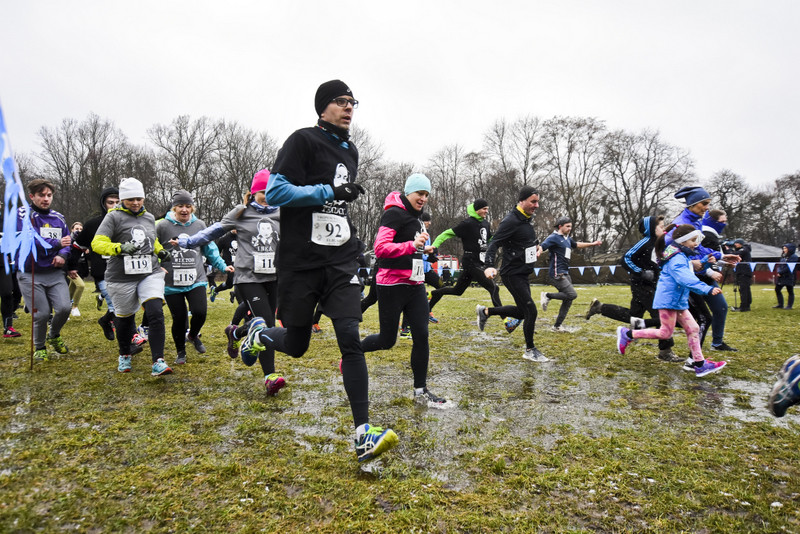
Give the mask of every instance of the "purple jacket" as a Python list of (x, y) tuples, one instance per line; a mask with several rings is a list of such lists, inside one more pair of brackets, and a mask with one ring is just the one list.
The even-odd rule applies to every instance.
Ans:
[[(66, 261), (69, 256), (70, 247), (62, 247), (60, 241), (62, 237), (70, 234), (66, 221), (63, 215), (54, 210), (41, 211), (30, 205), (30, 215), (33, 228), (52, 248), (46, 249), (35, 240), (38, 259), (36, 263), (36, 272), (51, 271), (55, 269), (52, 264), (53, 259), (58, 255)], [(17, 231), (22, 230), (23, 219), (26, 215), (26, 208), (22, 207), (18, 209)], [(31, 273), (33, 260), (32, 254), (20, 270)]]
[[(693, 226), (698, 230), (702, 230), (702, 217), (693, 213), (687, 208), (685, 208), (682, 213), (677, 216), (672, 222), (674, 225), (688, 224)], [(702, 259), (708, 256), (709, 254), (714, 256), (718, 260), (722, 258), (722, 253), (700, 245), (695, 250), (695, 255), (690, 257), (690, 259)], [(665, 236), (665, 244), (669, 245), (673, 243), (672, 235), (674, 229)]]

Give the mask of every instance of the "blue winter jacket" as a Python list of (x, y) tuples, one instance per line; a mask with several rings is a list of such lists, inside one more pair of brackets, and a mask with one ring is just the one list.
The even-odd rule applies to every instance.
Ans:
[[(702, 223), (703, 217), (692, 213), (687, 207), (671, 222), (676, 225), (688, 224), (702, 231), (703, 221)], [(704, 259), (710, 254), (714, 256), (717, 260), (721, 260), (722, 254), (720, 251), (711, 249), (701, 245), (695, 249), (691, 259)], [(666, 236), (666, 244), (669, 245), (673, 242), (672, 238), (673, 228)]]
[(714, 287), (704, 283), (697, 278), (692, 269), (688, 255), (692, 253), (691, 249), (675, 244), (666, 247), (661, 264), (661, 272), (657, 285), (653, 305), (653, 309), (688, 310), (688, 299), (690, 291), (703, 295), (710, 294)]
[(777, 276), (776, 280), (776, 284), (787, 286), (794, 286), (796, 277), (796, 269), (793, 267), (790, 268), (790, 264), (798, 262), (798, 257), (795, 253), (796, 249), (796, 245), (792, 243), (787, 243), (782, 246), (787, 248), (789, 254), (781, 254), (780, 262), (776, 267), (776, 272)]

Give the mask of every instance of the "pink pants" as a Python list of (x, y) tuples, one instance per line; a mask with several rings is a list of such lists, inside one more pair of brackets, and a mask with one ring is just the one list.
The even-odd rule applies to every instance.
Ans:
[(672, 336), (677, 323), (682, 326), (687, 336), (689, 349), (694, 361), (700, 361), (704, 360), (700, 343), (699, 332), (699, 326), (688, 310), (679, 310), (659, 309), (659, 316), (661, 324), (660, 329), (650, 328), (632, 331), (633, 339), (668, 339)]

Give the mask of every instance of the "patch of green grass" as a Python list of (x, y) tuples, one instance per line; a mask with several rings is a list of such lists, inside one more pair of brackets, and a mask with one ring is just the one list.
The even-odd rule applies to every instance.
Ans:
[[(223, 330), (234, 310), (225, 298), (211, 304), (203, 338), (209, 350), (205, 357), (189, 350), (189, 363), (162, 378), (149, 377), (149, 350), (134, 358), (132, 374), (116, 373), (116, 344), (104, 340), (95, 322), (100, 313), (84, 305), (81, 318), (71, 318), (63, 333), (73, 352), (29, 369), (27, 338), (3, 340), (0, 365), (0, 531), (159, 532), (529, 532), (657, 532), (800, 532), (796, 501), (800, 491), (797, 411), (777, 421), (766, 412), (765, 400), (780, 364), (795, 351), (799, 330), (795, 312), (771, 310), (772, 292), (755, 286), (753, 313), (728, 315), (726, 341), (740, 351), (723, 354), (730, 363), (721, 373), (702, 379), (656, 359), (656, 343), (637, 342), (623, 358), (614, 349), (616, 323), (603, 317), (582, 318), (592, 297), (625, 306), (631, 295), (625, 286), (581, 286), (566, 325), (577, 331), (563, 334), (549, 330), (558, 308), (539, 313), (535, 343), (553, 362), (539, 365), (523, 360), (522, 328), (508, 335), (497, 318), (491, 318), (483, 334), (474, 326), (474, 305), (489, 303), (484, 290), (471, 288), (461, 297), (446, 297), (435, 308), (440, 324), (430, 325), (429, 387), (454, 401), (457, 407), (441, 412), (420, 407), (412, 401), (411, 342), (399, 339), (392, 350), (368, 354), (372, 422), (396, 429), (401, 444), (368, 467), (358, 465), (354, 456), (352, 420), (337, 367), (339, 354), (331, 323), (325, 318), (304, 358), (275, 357), (289, 384), (276, 398), (266, 397), (259, 366), (247, 367), (226, 357)], [(378, 331), (376, 306), (366, 312), (361, 333)], [(689, 353), (681, 330), (676, 333), (676, 354)], [(26, 335), (31, 331), (25, 317), (15, 325)], [(175, 359), (168, 339), (168, 361)]]

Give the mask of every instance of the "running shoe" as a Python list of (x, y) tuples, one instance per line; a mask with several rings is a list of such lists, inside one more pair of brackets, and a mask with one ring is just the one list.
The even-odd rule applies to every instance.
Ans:
[(317, 324), (313, 324), (311, 330), (313, 334), (321, 333), (321, 329), (319, 325)]
[(630, 320), (631, 329), (633, 330), (637, 330), (646, 328), (645, 320), (642, 318), (635, 317), (631, 317)]
[(682, 357), (678, 356), (670, 349), (660, 349), (657, 357), (659, 360), (671, 363), (677, 363), (683, 361)]
[(103, 300), (104, 300), (102, 295), (101, 294), (97, 294), (99, 295), (96, 295), (96, 308), (99, 312), (102, 308)]
[(59, 354), (68, 354), (69, 350), (61, 336), (59, 336), (54, 338), (50, 338), (47, 340), (51, 347)]
[(692, 372), (695, 370), (694, 361), (693, 357), (690, 354), (690, 356), (686, 358), (682, 367), (683, 370), (688, 372)]
[(171, 368), (166, 364), (163, 358), (159, 358), (154, 364), (153, 362), (151, 376), (159, 376), (167, 374), (171, 374), (173, 372)]
[(709, 374), (715, 373), (720, 371), (728, 363), (724, 361), (716, 362), (706, 359), (703, 364), (699, 367), (695, 367), (696, 377), (703, 377)]
[(776, 417), (783, 417), (789, 407), (800, 403), (800, 390), (798, 390), (798, 380), (800, 380), (800, 355), (792, 355), (783, 365), (779, 373), (778, 378), (772, 389), (768, 399), (768, 403), (769, 411)]
[(4, 329), (4, 332), (3, 337), (6, 338), (14, 338), (19, 337), (22, 335), (12, 327), (10, 326)]
[(358, 460), (360, 463), (372, 460), (380, 455), (396, 446), (399, 440), (395, 432), (391, 429), (386, 429), (376, 426), (365, 424), (366, 430), (359, 439), (355, 440), (355, 447)]
[(232, 359), (236, 359), (238, 356), (238, 352), (239, 342), (234, 337), (234, 333), (238, 327), (232, 324), (224, 328), (226, 329), (224, 331), (228, 341), (227, 344), (227, 352), (228, 356)]
[(415, 403), (423, 405), (429, 408), (440, 409), (449, 409), (454, 407), (454, 403), (442, 397), (437, 396), (425, 387), (422, 392), (413, 394)]
[(550, 298), (548, 297), (546, 292), (541, 292), (540, 297), (540, 303), (542, 310), (542, 311), (546, 311)]
[(111, 320), (110, 320), (105, 315), (97, 320), (98, 324), (102, 327), (103, 333), (107, 340), (112, 341), (115, 339), (115, 334), (113, 325)]
[(738, 349), (733, 348), (726, 344), (726, 343), (723, 342), (717, 345), (711, 344), (711, 350), (714, 351), (723, 351), (738, 352)]
[(267, 395), (270, 396), (275, 396), (286, 384), (285, 378), (281, 375), (277, 373), (273, 373), (266, 376), (264, 383)]
[(433, 315), (431, 311), (429, 314), (429, 322), (431, 323), (438, 324), (439, 322), (439, 320), (434, 316)]
[(527, 348), (523, 354), (523, 359), (539, 363), (543, 363), (551, 360), (548, 358), (535, 347), (531, 348)]
[(621, 326), (617, 328), (617, 346), (618, 352), (622, 355), (624, 355), (627, 347), (633, 340), (630, 335), (632, 331), (628, 328)]
[(521, 324), (521, 320), (511, 317), (507, 317), (504, 321), (504, 325), (507, 332), (511, 333)]
[(49, 361), (48, 351), (44, 348), (40, 349), (35, 350), (34, 355), (34, 359), (38, 361)]
[(477, 321), (477, 325), (480, 331), (484, 331), (485, 326), (489, 316), (485, 314), (486, 307), (481, 305), (477, 305), (476, 307)]
[(137, 331), (133, 336), (132, 340), (132, 344), (138, 348), (141, 348), (148, 341), (147, 338), (143, 336)]
[(192, 336), (188, 333), (186, 336), (187, 341), (190, 341), (194, 346), (196, 351), (200, 354), (204, 354), (207, 352), (206, 348), (202, 342), (200, 338), (202, 334), (197, 334), (197, 336)]
[(600, 314), (602, 310), (602, 304), (597, 298), (593, 298), (593, 299), (587, 312), (584, 319), (589, 320), (593, 315)]
[(119, 355), (118, 360), (118, 372), (123, 373), (127, 373), (131, 371), (131, 355)]
[(212, 303), (215, 301), (217, 294), (217, 290), (216, 286), (212, 286), (209, 291), (209, 299)]
[(187, 360), (186, 353), (185, 351), (178, 351), (176, 359), (174, 363), (177, 365), (181, 365), (186, 364)]
[(80, 311), (77, 307), (73, 307), (71, 310), (70, 315), (73, 317), (79, 317), (81, 316), (81, 312)]
[(250, 323), (247, 335), (241, 343), (241, 357), (246, 366), (251, 366), (257, 361), (258, 355), (261, 351), (265, 350), (265, 346), (261, 342), (259, 333), (267, 327), (264, 319), (256, 316)]
[(403, 339), (411, 340), (412, 339), (412, 335), (410, 329), (411, 328), (402, 328), (399, 337)]

